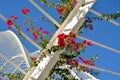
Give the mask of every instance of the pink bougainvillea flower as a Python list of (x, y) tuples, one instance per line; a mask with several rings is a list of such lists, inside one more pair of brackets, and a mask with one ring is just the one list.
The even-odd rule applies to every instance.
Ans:
[(85, 44), (87, 44), (88, 41), (86, 39), (82, 42)]
[(58, 45), (63, 48), (64, 47), (65, 47), (64, 39), (68, 36), (64, 33), (62, 33), (58, 35)]
[(46, 35), (48, 35), (50, 33), (47, 31), (42, 32)]
[(94, 29), (93, 26), (89, 26), (89, 29), (92, 30)]
[(60, 14), (61, 15), (63, 13), (63, 9), (59, 8), (56, 8), (56, 9), (59, 15)]
[(32, 58), (33, 61), (37, 61), (37, 58), (35, 57)]
[(34, 37), (34, 41), (36, 41), (38, 39), (36, 34), (34, 33), (32, 33), (33, 37)]
[(29, 12), (31, 11), (28, 9), (23, 9), (21, 10), (22, 14), (27, 15), (28, 11)]
[(17, 20), (18, 19), (17, 16), (13, 16), (13, 15), (9, 17), (12, 19), (16, 19)]
[(40, 26), (38, 30), (39, 33), (42, 29), (43, 30), (42, 26)]
[(79, 58), (82, 62), (82, 63), (92, 66), (94, 65), (94, 63), (88, 60), (84, 60), (83, 58), (79, 57)]
[(12, 28), (10, 27), (13, 26), (13, 22), (11, 20), (7, 20), (6, 23), (8, 27), (8, 29)]
[(27, 32), (30, 32), (30, 28), (27, 28)]
[(58, 38), (64, 38), (68, 35), (64, 34), (66, 33), (62, 33), (58, 35)]
[(64, 42), (64, 38), (58, 38), (58, 45), (63, 48), (65, 46)]
[(88, 44), (86, 45), (92, 46), (93, 45), (92, 41), (90, 41), (86, 43)]

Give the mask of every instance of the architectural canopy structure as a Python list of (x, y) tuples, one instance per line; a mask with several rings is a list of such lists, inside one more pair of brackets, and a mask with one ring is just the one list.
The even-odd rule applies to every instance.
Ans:
[[(64, 53), (63, 52), (63, 50), (61, 50), (57, 52), (51, 52), (51, 54), (46, 54), (46, 56), (38, 65), (38, 66), (32, 69), (30, 69), (30, 60), (29, 56), (32, 55), (37, 56), (35, 55), (39, 55), (35, 53), (39, 53), (39, 51), (41, 55), (42, 54), (47, 51), (47, 49), (51, 48), (52, 46), (57, 45), (57, 36), (61, 33), (69, 34), (71, 31), (76, 33), (82, 25), (84, 23), (86, 14), (90, 11), (98, 16), (102, 15), (91, 9), (93, 5), (95, 2), (95, 0), (76, 0), (78, 1), (76, 6), (70, 13), (63, 23), (61, 25), (53, 18), (46, 12), (33, 0), (29, 0), (29, 2), (41, 12), (53, 22), (58, 28), (54, 35), (52, 37), (50, 41), (47, 45), (45, 49), (40, 52), (41, 48), (40, 46), (33, 41), (26, 35), (21, 31), (21, 35), (32, 44), (37, 48), (40, 50), (34, 52), (33, 54), (29, 54), (25, 47), (23, 46), (17, 36), (11, 31), (0, 32), (0, 63), (0, 72), (8, 73), (12, 72), (13, 73), (17, 73), (15, 72), (19, 71), (25, 75), (23, 79), (24, 80), (45, 80), (49, 75), (49, 73), (59, 59), (60, 54)], [(69, 69), (70, 70), (72, 75), (76, 77), (75, 78), (80, 80), (80, 79), (82, 75), (83, 80), (98, 80), (90, 74), (86, 72), (80, 72), (78, 75), (73, 71)], [(96, 69), (102, 71), (110, 73), (116, 75), (120, 76), (120, 73), (114, 72), (96, 67), (94, 66), (90, 66), (80, 63), (80, 65), (87, 67)], [(93, 43), (99, 46), (107, 49), (117, 53), (120, 53), (120, 51), (104, 45), (93, 41)], [(110, 20), (108, 21), (118, 26), (120, 25), (120, 24), (112, 20)], [(0, 18), (6, 22), (7, 19), (2, 15), (0, 15)], [(78, 36), (78, 38), (83, 40), (87, 38), (81, 37), (83, 36)], [(62, 68), (68, 68), (67, 66), (63, 66)], [(14, 25), (13, 24), (12, 28), (16, 29)]]

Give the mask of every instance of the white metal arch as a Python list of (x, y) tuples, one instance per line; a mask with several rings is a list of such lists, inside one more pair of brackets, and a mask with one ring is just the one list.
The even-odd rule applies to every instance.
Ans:
[[(0, 32), (0, 54), (1, 52), (0, 57), (0, 72), (4, 71), (2, 70), (7, 70), (7, 66), (12, 65), (12, 67), (14, 67), (14, 72), (16, 69), (20, 71), (24, 74), (26, 74), (26, 73), (18, 64), (22, 61), (20, 60), (24, 60), (27, 68), (29, 68), (30, 67), (28, 55), (25, 50), (19, 39), (12, 31), (8, 30), (6, 31)], [(9, 72), (13, 72), (13, 69), (12, 70)], [(19, 60), (17, 59), (22, 58)]]

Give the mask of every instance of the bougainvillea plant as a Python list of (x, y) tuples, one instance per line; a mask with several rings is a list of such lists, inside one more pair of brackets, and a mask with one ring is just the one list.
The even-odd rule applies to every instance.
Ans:
[[(64, 50), (64, 51), (60, 56), (60, 60), (58, 61), (57, 62), (54, 67), (50, 72), (49, 77), (50, 79), (54, 79), (59, 80), (59, 78), (55, 76), (58, 75), (59, 75), (61, 79), (68, 80), (76, 80), (74, 76), (71, 75), (70, 70), (71, 69), (76, 69), (78, 72), (83, 71), (88, 72), (92, 74), (99, 74), (94, 69), (90, 69), (87, 67), (82, 66), (78, 63), (81, 62), (87, 65), (91, 66), (95, 66), (94, 60), (97, 59), (98, 55), (96, 55), (91, 58), (87, 60), (86, 60), (82, 57), (80, 55), (85, 49), (86, 48), (93, 45), (91, 41), (85, 40), (82, 42), (77, 42), (77, 36), (78, 34), (71, 32), (67, 35), (64, 33), (60, 33), (57, 38), (58, 38), (58, 42), (56, 43), (59, 45), (54, 46), (50, 49), (47, 50), (50, 55), (51, 52), (55, 52), (60, 50)], [(24, 25), (27, 26), (26, 31), (30, 33), (31, 32), (32, 37), (33, 35), (33, 40), (44, 49), (48, 43), (49, 42), (48, 38), (45, 38), (45, 36), (50, 36), (48, 31), (44, 30), (42, 26), (41, 26), (38, 28), (35, 27), (37, 26), (34, 26), (33, 22), (29, 15), (28, 15), (30, 11), (29, 9), (21, 9), (22, 14), (25, 16)], [(69, 14), (72, 9), (76, 6), (77, 1), (75, 0), (60, 0), (61, 4), (56, 3), (48, 0), (39, 0), (45, 5), (46, 5), (51, 8), (55, 8), (55, 9), (59, 15), (60, 20), (59, 24), (60, 23), (61, 25)], [(94, 30), (92, 23), (95, 20), (102, 20), (102, 18), (106, 18), (107, 22), (110, 19), (118, 19), (116, 18), (120, 17), (120, 13), (118, 12), (114, 14), (103, 14), (102, 16), (98, 17), (87, 17), (84, 23), (80, 29), (79, 29), (78, 33), (81, 33), (81, 28), (89, 28), (90, 30)], [(12, 15), (11, 17), (10, 15), (10, 20), (7, 20), (6, 23), (9, 30), (14, 25), (17, 30), (20, 35), (21, 34), (19, 24), (18, 26), (16, 19), (17, 21), (18, 17)], [(23, 80), (21, 79), (25, 76), (21, 73), (14, 74), (12, 73), (8, 74), (0, 73), (4, 76), (6, 76), (10, 79), (8, 80), (17, 80), (15, 79)], [(31, 62), (31, 67), (33, 67), (37, 66), (44, 57), (46, 57), (46, 55), (42, 54), (39, 58), (33, 57), (30, 56)], [(41, 16), (41, 20), (48, 22), (46, 23), (51, 23), (55, 26), (53, 23), (46, 19)], [(69, 67), (67, 68), (61, 68), (59, 67), (63, 66), (66, 65)], [(82, 78), (80, 79), (82, 80)]]

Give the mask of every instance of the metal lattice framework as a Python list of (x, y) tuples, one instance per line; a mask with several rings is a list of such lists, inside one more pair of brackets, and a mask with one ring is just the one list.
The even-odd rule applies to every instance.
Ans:
[[(59, 56), (62, 52), (63, 54), (63, 50), (58, 52), (47, 55), (46, 58), (43, 59), (35, 69), (31, 70), (28, 69), (29, 67), (29, 62), (28, 55), (25, 50), (21, 43), (17, 37), (14, 33), (10, 31), (5, 31), (7, 32), (1, 32), (0, 35), (1, 33), (0, 37), (2, 37), (2, 38), (0, 41), (0, 62), (1, 60), (0, 66), (1, 66), (0, 70), (4, 70), (7, 65), (9, 64), (11, 65), (6, 68), (10, 67), (10, 68), (14, 67), (11, 71), (15, 72), (15, 70), (19, 70), (20, 71), (24, 74), (26, 74), (24, 80), (45, 80), (45, 79), (49, 74), (50, 71), (58, 60), (59, 60)], [(51, 39), (46, 48), (41, 53), (41, 54), (54, 45), (57, 45), (57, 35), (63, 32), (66, 34), (67, 34), (72, 31), (73, 32), (77, 32), (78, 30), (85, 20), (84, 18), (88, 11), (90, 10), (90, 11), (98, 16), (102, 15), (101, 14), (91, 9), (92, 6), (95, 2), (95, 0), (77, 0), (78, 2), (78, 3), (75, 8), (74, 8), (66, 19), (61, 26), (57, 21), (56, 21), (47, 13), (39, 6), (33, 1), (35, 0), (29, 0), (32, 5), (33, 3), (33, 7), (34, 6), (41, 12), (50, 19), (53, 23), (57, 25), (58, 29)], [(84, 76), (84, 79), (87, 80), (98, 80), (92, 76), (88, 73), (84, 72), (80, 72), (80, 74), (76, 76), (76, 75), (72, 70), (71, 72), (78, 80), (79, 78), (79, 76)], [(107, 70), (93, 66), (90, 66), (80, 63), (80, 65), (102, 71), (110, 73), (116, 75), (120, 76), (120, 73), (115, 72)], [(120, 53), (120, 51), (104, 45), (97, 42), (93, 41), (93, 43), (99, 46), (115, 52), (118, 53)], [(31, 43), (37, 48), (41, 50), (41, 47), (38, 45), (33, 41), (26, 35), (21, 31), (21, 35), (25, 37), (27, 41), (28, 40)], [(27, 71), (27, 72), (20, 67), (24, 62), (26, 64), (26, 68), (23, 69), (27, 69)], [(120, 24), (112, 20), (110, 20), (108, 21), (118, 26), (120, 26)], [(4, 16), (0, 15), (0, 18), (4, 20), (6, 22), (7, 19)], [(84, 39), (88, 39), (80, 36), (78, 36), (78, 37), (78, 38), (83, 40)], [(14, 47), (8, 46), (8, 49), (6, 49), (6, 45), (11, 45)], [(35, 51), (33, 55), (34, 55), (40, 51)], [(20, 57), (24, 59), (25, 60), (18, 59), (18, 60), (16, 59)], [(15, 52), (11, 52), (7, 53), (7, 51), (17, 51)], [(7, 36), (3, 38), (2, 35)], [(15, 53), (11, 55), (9, 53)], [(15, 29), (15, 28), (13, 25), (12, 27)], [(6, 44), (8, 43), (6, 42), (12, 42), (10, 43)], [(64, 68), (67, 68), (65, 65)], [(15, 44), (15, 45), (16, 46), (12, 45), (13, 44)], [(84, 6), (81, 5), (84, 4)], [(9, 35), (6, 34), (10, 33), (9, 34)], [(2, 42), (5, 41), (5, 43)], [(11, 49), (12, 47), (13, 49), (13, 50)], [(14, 62), (16, 61), (18, 61), (18, 62)], [(16, 64), (19, 63), (21, 64)], [(18, 43), (16, 44), (14, 43)], [(15, 61), (14, 60), (15, 58)]]
[(26, 72), (29, 68), (30, 67), (29, 62), (28, 54), (26, 52), (19, 39), (18, 38), (12, 31), (8, 30), (9, 31), (0, 32), (0, 68), (1, 66), (0, 71), (2, 71), (6, 73), (12, 73), (10, 72), (14, 73), (18, 70), (24, 74), (28, 74)]

